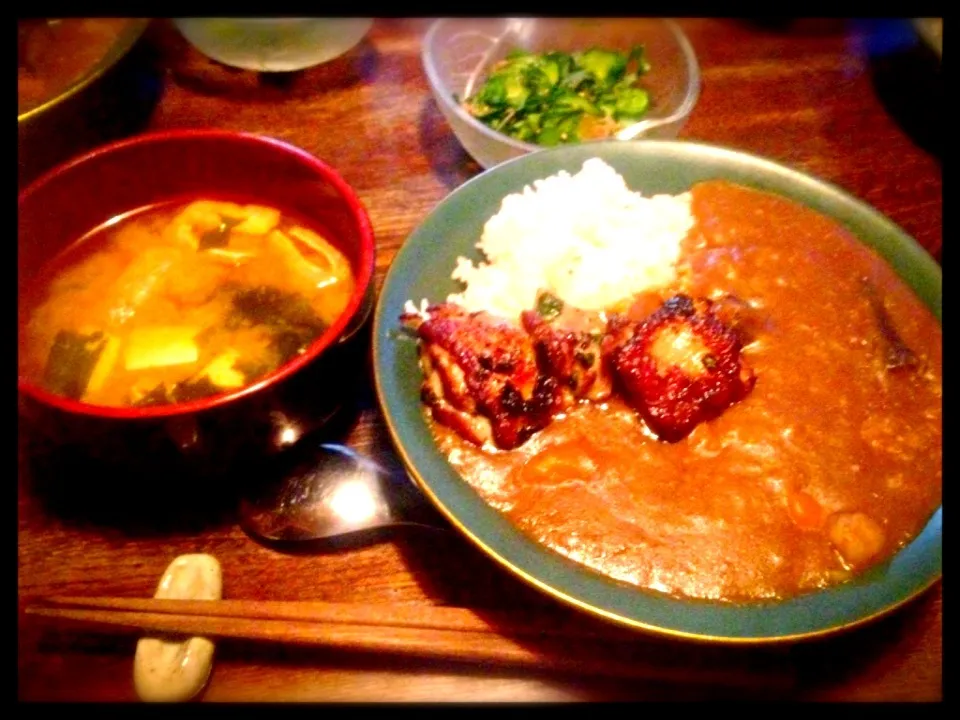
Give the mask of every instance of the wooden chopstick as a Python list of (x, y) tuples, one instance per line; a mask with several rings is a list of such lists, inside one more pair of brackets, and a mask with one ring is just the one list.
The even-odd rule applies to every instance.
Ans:
[(201, 601), (95, 597), (91, 598), (59, 597), (43, 599), (25, 607), (26, 613), (54, 619), (95, 624), (111, 628), (157, 633), (239, 639), (319, 646), (352, 651), (389, 653), (420, 658), (618, 678), (691, 682), (732, 686), (788, 688), (796, 682), (791, 664), (779, 662), (743, 663), (727, 658), (720, 662), (697, 662), (697, 650), (678, 659), (663, 649), (666, 644), (645, 642), (626, 629), (604, 628), (594, 636), (580, 627), (563, 628), (540, 622), (538, 630), (530, 623), (511, 621), (509, 628), (490, 623), (466, 608), (239, 600)]
[(568, 637), (604, 638), (621, 642), (628, 631), (594, 622), (589, 624), (565, 622), (562, 626), (544, 619), (500, 612), (484, 612), (480, 614), (467, 608), (392, 604), (349, 604), (318, 601), (192, 600), (146, 598), (54, 596), (35, 601), (45, 606), (111, 610), (150, 613), (269, 620), (279, 620), (480, 632), (527, 636), (560, 635)]

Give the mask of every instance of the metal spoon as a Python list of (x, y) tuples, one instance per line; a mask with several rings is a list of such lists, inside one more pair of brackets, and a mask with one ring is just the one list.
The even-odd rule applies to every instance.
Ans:
[(362, 541), (381, 530), (406, 525), (443, 531), (447, 526), (438, 513), (430, 507), (405, 476), (390, 473), (374, 461), (343, 445), (305, 441), (273, 458), (269, 475), (248, 488), (240, 503), (240, 524), (247, 534), (268, 545), (301, 545), (305, 543), (339, 546), (348, 541)]

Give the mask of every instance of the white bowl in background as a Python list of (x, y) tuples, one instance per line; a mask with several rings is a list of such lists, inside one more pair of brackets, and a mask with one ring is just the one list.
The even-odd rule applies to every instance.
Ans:
[(700, 69), (694, 50), (678, 24), (666, 18), (445, 18), (436, 21), (425, 34), (422, 49), (422, 64), (436, 103), (463, 147), (485, 169), (507, 160), (542, 149), (542, 146), (512, 138), (489, 127), (468, 113), (458, 102), (480, 87), (490, 67), (517, 47), (537, 53), (555, 49), (567, 52), (599, 47), (628, 51), (635, 44), (644, 44), (652, 68), (642, 79), (651, 94), (652, 108), (640, 121), (620, 131), (616, 138), (624, 141), (648, 138), (673, 139), (678, 135), (698, 100), (700, 88)]
[(373, 22), (372, 18), (174, 18), (173, 22), (186, 39), (203, 54), (223, 64), (248, 70), (264, 72), (287, 72), (299, 70), (329, 61), (343, 54), (358, 44), (371, 28)]

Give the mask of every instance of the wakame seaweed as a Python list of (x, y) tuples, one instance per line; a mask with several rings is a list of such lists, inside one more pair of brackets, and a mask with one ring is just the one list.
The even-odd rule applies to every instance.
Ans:
[(210, 378), (205, 375), (195, 379), (182, 381), (175, 384), (170, 394), (173, 402), (187, 402), (223, 392), (224, 388), (218, 386), (211, 381)]
[(301, 352), (319, 335), (326, 330), (327, 324), (320, 319), (307, 299), (301, 295), (267, 286), (259, 286), (255, 288), (237, 290), (233, 296), (232, 303), (234, 312), (232, 321), (266, 326), (271, 330), (272, 336), (271, 344), (285, 362)]
[(218, 386), (205, 375), (198, 378), (185, 380), (179, 382), (170, 387), (165, 383), (160, 383), (132, 404), (136, 407), (145, 407), (192, 401), (223, 392), (224, 388)]
[(84, 334), (63, 330), (57, 333), (49, 354), (43, 377), (43, 384), (48, 390), (72, 399), (80, 399), (84, 394), (98, 360), (107, 343), (107, 336), (101, 331)]
[(226, 247), (228, 243), (230, 230), (241, 223), (245, 220), (241, 218), (222, 217), (219, 226), (202, 234), (198, 241), (198, 250), (203, 250)]
[(166, 404), (170, 402), (168, 391), (165, 384), (161, 382), (154, 388), (132, 403), (133, 407), (146, 407)]

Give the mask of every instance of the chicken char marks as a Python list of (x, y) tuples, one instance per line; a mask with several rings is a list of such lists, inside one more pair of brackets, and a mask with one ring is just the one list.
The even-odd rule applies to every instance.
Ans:
[(521, 322), (533, 341), (539, 367), (549, 376), (557, 381), (559, 397), (557, 401), (561, 410), (569, 408), (579, 400), (584, 398), (595, 401), (602, 401), (611, 395), (612, 381), (601, 353), (603, 330), (577, 329), (577, 323), (570, 323), (565, 315), (549, 320), (537, 311), (529, 310), (521, 314)]
[(498, 448), (509, 449), (522, 444), (531, 434), (547, 425), (556, 409), (558, 394), (556, 381), (539, 371), (532, 339), (521, 329), (485, 313), (470, 313), (457, 305), (447, 303), (427, 307), (426, 318), (416, 313), (402, 316), (404, 323), (415, 329), (420, 339), (420, 360), (424, 375), (421, 396), (437, 421), (450, 427), (467, 439), (479, 445), (492, 441)]
[(749, 393), (756, 379), (741, 358), (742, 336), (720, 319), (712, 302), (675, 295), (641, 323), (615, 315), (608, 324), (601, 315), (563, 307), (556, 314), (530, 310), (521, 315), (522, 328), (482, 312), (472, 313), (452, 303), (433, 305), (424, 312), (403, 314), (400, 319), (418, 334), (421, 367), (425, 376), (420, 395), (436, 420), (477, 445), (492, 443), (502, 449), (511, 449), (523, 443), (531, 434), (547, 426), (554, 416), (582, 400), (599, 401), (607, 399), (616, 387), (662, 441), (674, 442), (688, 435), (696, 425), (716, 416)]
[(685, 295), (674, 295), (640, 324), (615, 318), (604, 341), (606, 354), (612, 366), (616, 380), (629, 404), (643, 416), (649, 428), (663, 441), (675, 442), (685, 437), (699, 424), (718, 416), (728, 408), (748, 395), (754, 386), (756, 378), (741, 356), (744, 335), (735, 327), (724, 322), (718, 312), (720, 307), (705, 299), (693, 299)]

